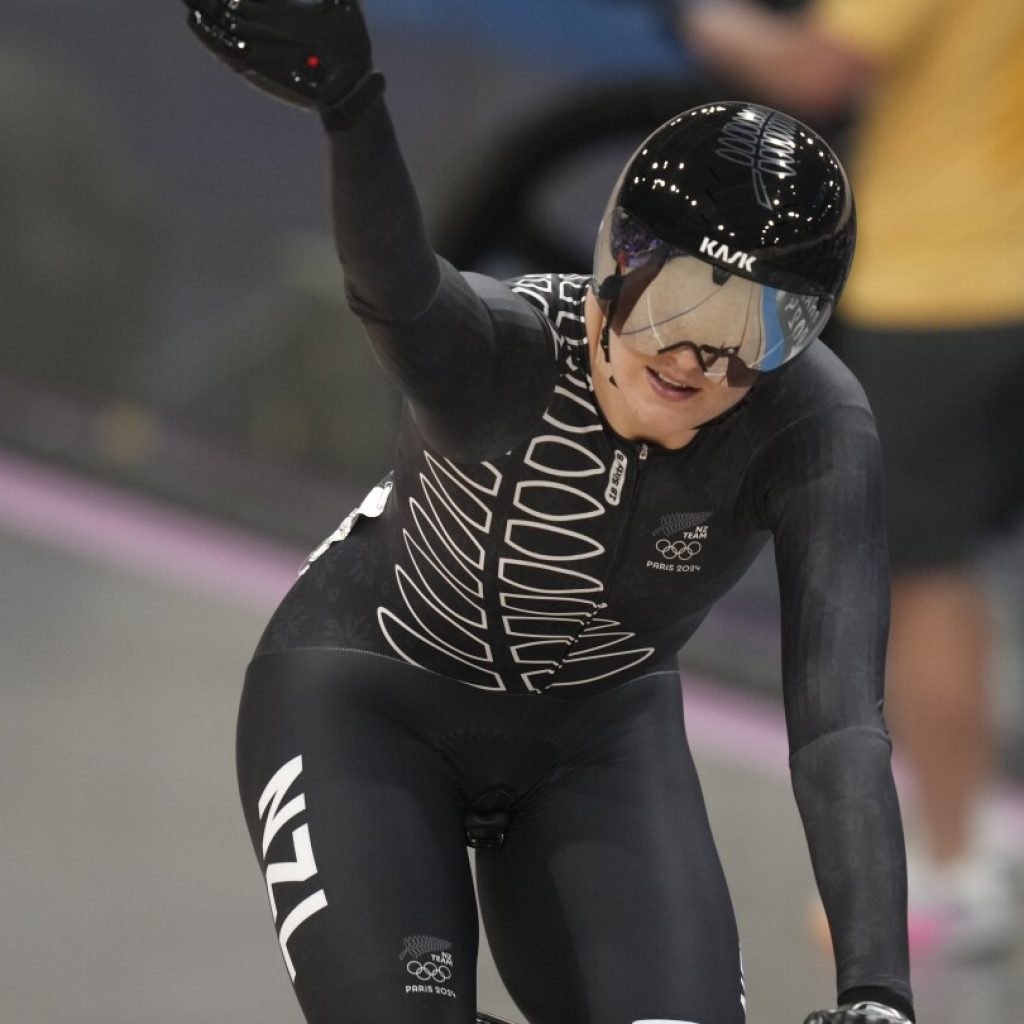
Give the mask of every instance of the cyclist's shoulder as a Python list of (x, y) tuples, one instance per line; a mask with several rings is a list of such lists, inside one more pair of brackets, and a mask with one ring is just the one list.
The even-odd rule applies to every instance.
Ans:
[(765, 376), (764, 381), (756, 386), (751, 403), (758, 411), (768, 433), (774, 433), (804, 422), (818, 430), (830, 424), (838, 426), (853, 419), (871, 418), (870, 408), (861, 386), (854, 375), (824, 343), (818, 340), (789, 364)]
[(819, 339), (812, 343), (801, 357), (793, 361), (794, 383), (812, 395), (815, 402), (823, 408), (839, 405), (849, 405), (867, 408), (868, 404), (863, 389), (855, 376), (828, 345)]
[(574, 370), (577, 362), (576, 355), (586, 341), (585, 302), (590, 279), (589, 275), (547, 273), (543, 274), (527, 274), (507, 280), (503, 283), (533, 307), (549, 325), (555, 346), (556, 360), (563, 365), (563, 370)]
[(582, 322), (584, 302), (589, 284), (591, 279), (589, 275), (574, 274), (543, 273), (522, 275), (506, 280), (506, 285), (539, 309), (554, 323), (559, 317), (576, 316)]

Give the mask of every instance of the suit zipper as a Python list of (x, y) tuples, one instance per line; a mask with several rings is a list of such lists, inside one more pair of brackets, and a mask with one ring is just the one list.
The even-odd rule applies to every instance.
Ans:
[[(647, 460), (650, 450), (647, 442), (641, 442), (636, 451), (637, 470), (635, 474), (636, 478), (632, 483), (627, 501), (623, 528), (619, 531), (618, 542), (607, 575), (604, 590), (606, 598), (610, 595), (612, 584), (617, 573), (634, 507), (639, 488), (641, 472)], [(610, 603), (606, 600), (597, 606), (582, 625), (581, 634), (587, 630), (592, 622)], [(564, 653), (558, 664), (551, 671), (552, 677), (556, 676), (564, 661), (574, 646), (575, 640)], [(540, 686), (534, 691), (538, 694), (544, 693), (553, 685), (549, 682), (546, 686)]]

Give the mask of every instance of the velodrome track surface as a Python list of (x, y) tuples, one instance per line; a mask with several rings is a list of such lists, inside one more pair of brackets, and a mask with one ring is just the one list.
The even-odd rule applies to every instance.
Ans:
[[(3, 707), (0, 717), (0, 918), (0, 1024), (299, 1024), (301, 1019), (281, 963), (260, 875), (248, 843), (234, 789), (233, 740), (235, 707), (245, 662), (273, 605), (287, 587), (303, 554), (0, 453), (0, 564), (3, 568), (0, 625)], [(773, 703), (707, 679), (687, 678), (687, 718), (723, 860), (732, 886), (744, 944), (750, 1024), (799, 1024), (807, 1010), (832, 1001), (832, 967), (809, 939), (804, 920), (813, 884), (787, 781), (785, 739), (779, 710)], [(1018, 955), (996, 963), (955, 967), (923, 961), (916, 967), (921, 1024), (1016, 1024), (1024, 1019), (1024, 960)], [(520, 1021), (500, 985), (486, 949), (480, 952), (480, 1004)], [(1024, 845), (1024, 793), (1009, 786), (1003, 804), (1008, 825)]]

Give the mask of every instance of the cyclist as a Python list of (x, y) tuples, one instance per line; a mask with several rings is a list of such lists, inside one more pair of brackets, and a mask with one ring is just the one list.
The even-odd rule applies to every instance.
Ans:
[(241, 802), (264, 874), (283, 956), (307, 1021), (473, 1022), (478, 911), (464, 845), (476, 846), (480, 906), (498, 968), (514, 1000), (533, 1024), (741, 1024), (746, 1003), (735, 920), (686, 739), (675, 653), (770, 538), (775, 542), (783, 609), (784, 683), (793, 782), (820, 891), (834, 930), (839, 1008), (810, 1015), (810, 1024), (867, 1024), (914, 1019), (907, 964), (903, 841), (881, 706), (888, 596), (878, 448), (872, 417), (854, 380), (816, 340), (847, 275), (855, 235), (852, 199), (840, 164), (815, 133), (777, 111), (748, 104), (710, 104), (677, 116), (643, 143), (614, 188), (598, 238), (593, 276), (537, 274), (506, 284), (454, 270), (432, 252), (389, 118), (359, 7), (345, 0), (189, 0), (191, 29), (215, 55), (267, 93), (319, 112), (329, 136), (334, 230), (349, 300), (406, 403), (394, 470), (315, 552), (268, 625), (248, 671), (237, 729)]

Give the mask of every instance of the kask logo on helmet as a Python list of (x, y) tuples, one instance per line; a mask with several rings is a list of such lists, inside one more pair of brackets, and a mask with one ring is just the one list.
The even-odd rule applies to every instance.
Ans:
[(728, 266), (736, 266), (740, 269), (752, 273), (754, 264), (757, 258), (740, 250), (733, 251), (724, 243), (718, 242), (704, 235), (699, 247), (699, 252), (710, 256)]

